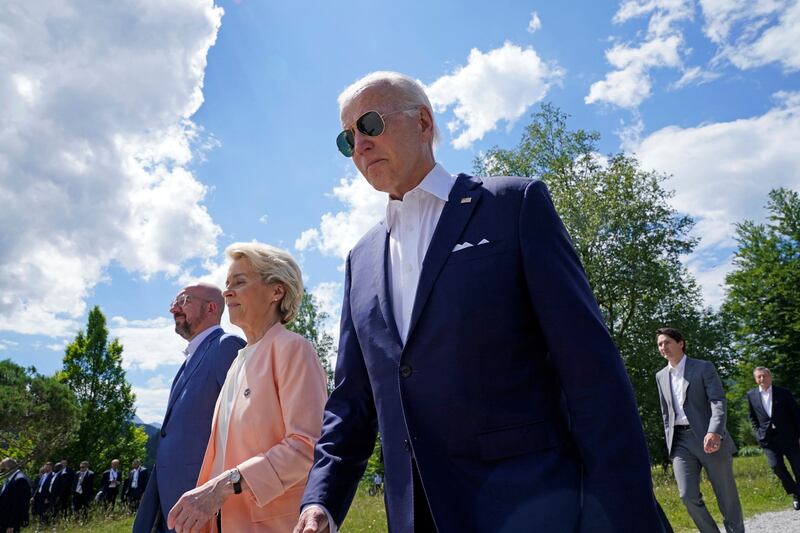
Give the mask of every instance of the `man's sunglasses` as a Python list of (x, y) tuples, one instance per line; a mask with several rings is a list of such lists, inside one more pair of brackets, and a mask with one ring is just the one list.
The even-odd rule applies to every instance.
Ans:
[[(383, 114), (373, 110), (368, 111), (361, 115), (355, 122), (355, 127), (363, 134), (372, 137), (377, 137), (384, 133), (385, 129), (385, 123), (384, 118), (397, 113), (406, 112), (417, 108), (410, 108)], [(344, 157), (352, 157), (355, 145), (355, 135), (352, 127), (341, 131), (336, 140), (337, 147)]]

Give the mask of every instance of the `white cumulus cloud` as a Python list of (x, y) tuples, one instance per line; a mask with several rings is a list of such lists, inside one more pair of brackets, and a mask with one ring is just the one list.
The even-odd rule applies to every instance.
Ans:
[(127, 0), (99, 4), (77, 0), (10, 1), (0, 3), (0, 199), (4, 207), (0, 215), (0, 330), (56, 336), (69, 335), (81, 326), (77, 321), (86, 310), (86, 299), (112, 262), (144, 277), (160, 272), (177, 276), (183, 261), (215, 255), (219, 230), (202, 203), (207, 190), (188, 169), (207, 140), (190, 118), (203, 102), (202, 90), (207, 51), (215, 41), (223, 12), (209, 0), (189, 0), (149, 3)]
[(339, 185), (333, 188), (332, 195), (345, 205), (345, 210), (334, 213), (330, 212), (323, 214), (318, 227), (305, 230), (295, 242), (294, 247), (300, 251), (316, 249), (324, 255), (345, 259), (349, 251), (368, 230), (385, 216), (387, 194), (376, 191), (362, 176), (351, 176), (340, 180)]
[(530, 33), (534, 33), (540, 29), (541, 29), (542, 24), (537, 12), (535, 11), (531, 13), (531, 17), (528, 26), (527, 31)]
[[(666, 127), (643, 138), (635, 150), (644, 168), (650, 168), (673, 175), (666, 185), (677, 191), (671, 203), (679, 211), (691, 215), (696, 221), (695, 233), (702, 238), (694, 257), (688, 260), (700, 280), (711, 280), (718, 285), (729, 267), (730, 257), (710, 262), (703, 259), (735, 246), (735, 223), (747, 219), (763, 221), (769, 191), (780, 186), (800, 190), (800, 92), (783, 92), (776, 95), (776, 105), (763, 115), (726, 122), (706, 124), (690, 128)], [(705, 294), (710, 302), (719, 301), (721, 291), (708, 289)]]
[(511, 125), (533, 105), (543, 99), (553, 85), (561, 82), (565, 71), (556, 64), (549, 64), (542, 60), (532, 47), (524, 48), (506, 41), (502, 47), (484, 53), (477, 49), (471, 49), (466, 65), (456, 68), (452, 73), (442, 76), (427, 87), (427, 93), (436, 111), (443, 112), (453, 105), (454, 119), (446, 125), (454, 137), (452, 144), (456, 149), (466, 149), (490, 131), (494, 130), (500, 121), (506, 121)]

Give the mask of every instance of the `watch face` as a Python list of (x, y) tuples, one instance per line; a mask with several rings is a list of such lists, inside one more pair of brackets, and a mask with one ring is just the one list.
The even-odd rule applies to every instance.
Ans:
[(241, 479), (241, 475), (239, 471), (237, 470), (232, 470), (229, 475), (229, 480), (233, 483), (238, 483)]

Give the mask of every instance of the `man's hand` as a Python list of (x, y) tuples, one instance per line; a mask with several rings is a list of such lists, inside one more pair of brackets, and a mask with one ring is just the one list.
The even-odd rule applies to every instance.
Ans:
[(721, 446), (721, 438), (718, 434), (711, 432), (706, 434), (704, 441), (704, 451), (709, 454), (718, 452)]
[(177, 533), (190, 533), (201, 530), (203, 526), (212, 520), (229, 495), (225, 490), (224, 478), (226, 473), (202, 485), (184, 493), (168, 514), (167, 525), (169, 529), (175, 529)]
[(296, 526), (293, 531), (293, 533), (326, 533), (330, 531), (328, 520), (326, 515), (322, 510), (317, 507), (308, 507), (301, 515)]

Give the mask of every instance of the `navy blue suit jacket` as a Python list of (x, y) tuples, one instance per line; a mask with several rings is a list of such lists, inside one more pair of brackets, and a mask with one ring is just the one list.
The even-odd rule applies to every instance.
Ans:
[[(381, 223), (365, 235), (348, 255), (335, 390), (327, 403), (324, 424), (302, 504), (324, 504), (339, 525), (343, 521), (380, 429), (385, 465), (387, 516), (391, 532), (413, 532), (413, 485), (411, 459), (415, 459), (434, 520), (440, 533), (475, 531), (509, 532), (522, 531), (661, 531), (652, 489), (648, 453), (629, 378), (603, 321), (581, 265), (543, 183), (519, 178), (490, 178), (485, 181), (460, 174), (442, 212), (423, 263), (406, 343), (402, 344), (395, 325), (387, 279), (387, 230)], [(454, 245), (466, 242), (475, 245), (452, 253)]]
[(195, 487), (209, 438), (214, 407), (231, 363), (245, 343), (242, 339), (218, 329), (210, 334), (199, 346), (173, 384), (159, 439), (155, 465), (150, 474), (137, 514), (132, 533), (150, 533), (160, 506), (166, 523), (166, 516), (182, 494)]

